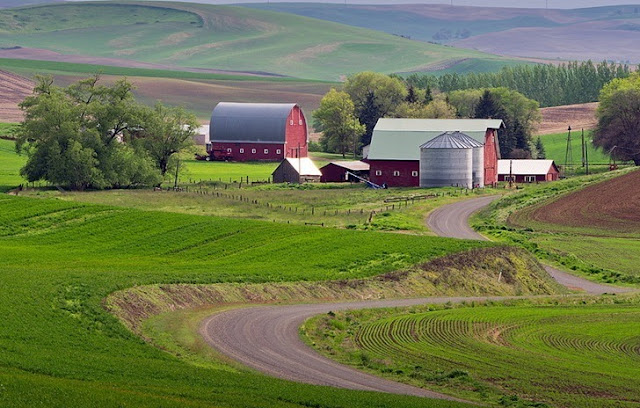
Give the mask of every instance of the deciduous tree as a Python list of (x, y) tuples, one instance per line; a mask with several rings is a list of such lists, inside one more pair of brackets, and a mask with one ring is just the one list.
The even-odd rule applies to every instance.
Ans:
[(611, 151), (613, 156), (621, 160), (632, 160), (636, 165), (640, 165), (640, 74), (635, 73), (627, 79), (615, 79), (604, 87), (600, 95), (600, 104), (597, 111), (598, 122), (593, 139), (593, 144), (607, 151)]
[(362, 144), (367, 146), (370, 142), (374, 127), (379, 119), (391, 113), (398, 105), (404, 101), (408, 93), (407, 89), (403, 81), (395, 77), (373, 72), (362, 72), (349, 77), (345, 83), (344, 88), (345, 92), (350, 96), (355, 108), (355, 115), (359, 120), (367, 128), (362, 138)]
[[(134, 100), (132, 86), (127, 80), (120, 80), (109, 86), (100, 84), (100, 76), (96, 75), (63, 88), (55, 86), (51, 77), (38, 77), (34, 93), (26, 98), (20, 105), (25, 113), (25, 119), (18, 129), (16, 149), (28, 153), (27, 164), (21, 170), (21, 174), (30, 181), (42, 180), (74, 189), (119, 187), (158, 184), (164, 171), (163, 159), (159, 159), (160, 152), (169, 157), (188, 144), (187, 140), (195, 128), (195, 118), (179, 110), (165, 108), (159, 105), (154, 109), (147, 108)], [(154, 159), (158, 169), (154, 168)]]
[(355, 116), (355, 109), (354, 104), (349, 95), (345, 92), (338, 91), (331, 89), (321, 100), (320, 108), (313, 113), (314, 118), (316, 123), (315, 128), (323, 133), (321, 137), (320, 142), (325, 151), (339, 152), (345, 157), (347, 151), (353, 151), (354, 158), (360, 146), (360, 138), (365, 131), (365, 126), (361, 124)]

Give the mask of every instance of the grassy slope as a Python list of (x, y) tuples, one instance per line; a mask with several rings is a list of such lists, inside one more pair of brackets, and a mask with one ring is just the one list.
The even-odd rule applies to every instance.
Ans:
[(558, 300), (538, 306), (523, 304), (487, 307), (464, 307), (451, 310), (436, 310), (432, 307), (415, 307), (410, 310), (375, 310), (339, 313), (336, 317), (320, 316), (305, 325), (308, 338), (320, 351), (335, 350), (333, 357), (373, 372), (414, 384), (452, 391), (460, 395), (503, 406), (520, 407), (546, 406), (528, 402), (532, 401), (566, 407), (632, 407), (639, 402), (640, 356), (634, 351), (638, 344), (634, 324), (640, 316), (640, 298), (636, 297), (626, 301), (603, 298), (599, 300)]
[(414, 39), (425, 41), (433, 41), (433, 35), (442, 29), (449, 30), (454, 34), (459, 30), (469, 30), (474, 35), (520, 27), (553, 27), (560, 24), (539, 16), (531, 17), (523, 16), (492, 19), (480, 18), (476, 20), (464, 18), (465, 20), (452, 18), (448, 19), (430, 17), (397, 7), (383, 6), (367, 6), (332, 4), (306, 3), (289, 4), (278, 3), (253, 3), (244, 6), (258, 9), (285, 12), (330, 21), (383, 31), (392, 34), (409, 36)]
[[(522, 186), (522, 189), (494, 203), (488, 209), (475, 216), (474, 226), (499, 241), (515, 243), (521, 245), (535, 253), (541, 258), (582, 274), (592, 279), (612, 283), (640, 284), (640, 277), (637, 266), (637, 260), (640, 256), (640, 242), (637, 234), (619, 233), (612, 231), (604, 235), (601, 229), (579, 228), (554, 226), (533, 222), (517, 212), (532, 205), (538, 205), (558, 199), (562, 195), (635, 169), (627, 169), (590, 176), (583, 176), (546, 184)], [(516, 221), (517, 225), (510, 224), (510, 219)]]
[[(145, 344), (130, 333), (102, 308), (102, 298), (113, 291), (136, 285), (158, 283), (208, 283), (225, 281), (246, 282), (305, 280), (367, 276), (399, 268), (436, 255), (480, 245), (476, 243), (431, 238), (287, 226), (278, 224), (152, 212), (5, 196), (0, 198), (0, 277), (3, 295), (0, 299), (0, 310), (3, 316), (0, 361), (1, 405), (18, 406), (220, 406), (298, 406), (311, 401), (318, 406), (457, 406), (451, 403), (436, 403), (422, 399), (345, 391), (293, 384), (256, 375), (196, 367)], [(301, 257), (299, 248), (313, 248)], [(359, 242), (356, 250), (344, 242)]]
[(465, 58), (495, 58), (487, 54), (413, 41), (379, 32), (312, 19), (239, 7), (214, 6), (173, 3), (157, 3), (158, 7), (149, 7), (154, 4), (146, 1), (144, 5), (88, 4), (73, 4), (37, 7), (0, 12), (0, 46), (19, 46), (52, 49), (57, 52), (121, 58), (185, 66), (240, 70), (273, 72), (304, 78), (338, 80), (341, 76), (364, 70), (384, 72), (411, 71), (438, 61)]

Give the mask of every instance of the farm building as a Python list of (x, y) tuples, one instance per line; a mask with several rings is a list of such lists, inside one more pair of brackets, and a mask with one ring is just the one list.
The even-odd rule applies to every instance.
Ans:
[(385, 183), (389, 186), (400, 186), (411, 187), (420, 185), (420, 164), (421, 146), (445, 132), (461, 132), (483, 145), (483, 153), (482, 184), (489, 185), (497, 182), (497, 162), (499, 158), (499, 148), (497, 136), (497, 131), (504, 126), (502, 120), (496, 119), (400, 119), (384, 118), (379, 120), (374, 129), (367, 160), (370, 165), (370, 180), (379, 185)]
[(321, 178), (322, 174), (318, 168), (315, 165), (312, 160), (307, 157), (301, 158), (287, 158), (282, 161), (272, 174), (273, 183), (291, 183), (298, 184), (308, 182), (319, 182)]
[(553, 160), (517, 159), (506, 159), (498, 161), (498, 175), (499, 181), (509, 181), (511, 177), (513, 182), (522, 183), (526, 183), (550, 181), (556, 181), (559, 177), (559, 169)]
[(451, 186), (471, 188), (484, 186), (484, 145), (462, 132), (445, 132), (420, 147), (420, 187), (442, 187)]
[(320, 169), (322, 175), (321, 182), (346, 182), (350, 181), (357, 182), (360, 180), (352, 175), (347, 174), (347, 172), (354, 174), (359, 177), (366, 179), (368, 179), (370, 166), (369, 164), (361, 161), (338, 161), (334, 162), (331, 162)]
[(221, 102), (213, 109), (210, 125), (210, 142), (207, 147), (211, 159), (242, 161), (279, 161), (285, 158), (307, 157), (307, 142), (308, 138), (307, 125), (302, 109), (296, 104), (236, 103)]
[(204, 125), (199, 127), (198, 128), (193, 138), (194, 142), (195, 145), (199, 146), (203, 146), (207, 145), (208, 148), (209, 134), (209, 125)]

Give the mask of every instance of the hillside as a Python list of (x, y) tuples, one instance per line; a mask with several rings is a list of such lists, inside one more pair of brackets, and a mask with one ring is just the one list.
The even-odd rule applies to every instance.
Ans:
[(592, 185), (565, 196), (547, 205), (542, 206), (530, 211), (528, 215), (530, 219), (536, 222), (576, 227), (587, 227), (618, 232), (636, 233), (640, 232), (640, 171), (634, 171), (625, 175)]
[(287, 14), (237, 7), (181, 3), (147, 2), (131, 3), (101, 2), (64, 4), (0, 10), (0, 48), (5, 48), (4, 57), (11, 58), (11, 52), (23, 53), (24, 49), (52, 51), (64, 55), (67, 61), (74, 62), (71, 56), (109, 58), (184, 67), (215, 69), (249, 72), (266, 72), (302, 78), (338, 80), (349, 74), (365, 70), (373, 70), (386, 73), (420, 71), (447, 61), (474, 59), (490, 61), (498, 65), (502, 64), (503, 58), (469, 50), (463, 50), (415, 41), (375, 31)]
[(260, 3), (244, 5), (255, 8), (286, 12), (362, 27), (374, 29), (423, 41), (433, 41), (460, 47), (516, 57), (570, 60), (605, 60), (640, 62), (640, 50), (637, 46), (640, 36), (640, 6), (613, 6), (566, 10), (552, 9), (497, 8), (415, 4), (385, 5), (361, 5)]
[(32, 93), (34, 84), (28, 79), (7, 71), (0, 70), (0, 122), (20, 122), (23, 118), (23, 114), (18, 105), (24, 98)]

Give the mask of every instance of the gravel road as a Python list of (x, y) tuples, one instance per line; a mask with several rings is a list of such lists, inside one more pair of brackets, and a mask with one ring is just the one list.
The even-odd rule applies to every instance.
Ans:
[[(308, 304), (285, 306), (264, 306), (235, 309), (216, 314), (205, 319), (200, 331), (207, 343), (225, 355), (247, 366), (272, 376), (299, 382), (359, 390), (376, 391), (452, 400), (458, 400), (453, 397), (388, 380), (365, 373), (323, 357), (301, 341), (298, 330), (305, 320), (312, 316), (333, 311), (364, 308), (397, 307), (432, 303), (459, 302), (466, 300), (508, 299), (505, 297), (433, 297), (429, 298), (318, 304)], [(492, 196), (472, 199), (445, 206), (433, 211), (428, 220), (429, 227), (440, 236), (473, 239), (487, 239), (471, 229), (468, 224), (468, 217), (498, 197)], [(598, 284), (562, 272), (547, 266), (547, 271), (563, 285), (595, 294), (626, 291), (615, 287)]]

